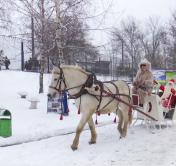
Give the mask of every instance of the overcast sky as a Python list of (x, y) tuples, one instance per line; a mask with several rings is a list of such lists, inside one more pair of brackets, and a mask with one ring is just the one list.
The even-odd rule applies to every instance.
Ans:
[[(136, 19), (143, 24), (150, 16), (159, 17), (162, 23), (166, 22), (167, 23), (173, 11), (176, 10), (176, 0), (93, 0), (92, 7), (88, 9), (91, 15), (95, 15), (100, 14), (100, 16), (93, 19), (90, 19), (88, 23), (91, 27), (92, 28), (110, 28), (118, 25), (122, 19), (124, 19), (130, 16), (134, 17)], [(91, 31), (90, 36), (93, 40), (92, 40), (94, 44), (99, 45), (100, 45), (104, 44), (108, 42), (107, 31), (109, 30), (103, 30), (105, 31), (100, 30), (102, 31)], [(108, 11), (101, 14), (100, 13), (104, 11)]]
[[(176, 11), (176, 0), (89, 0), (93, 3), (87, 8), (89, 16), (98, 16), (87, 20), (88, 23), (92, 29), (104, 29), (105, 27), (105, 30), (93, 30), (89, 31), (90, 37), (92, 43), (98, 46), (103, 45), (107, 46), (109, 42), (109, 32), (112, 27), (118, 26), (121, 20), (131, 16), (135, 18), (140, 22), (143, 24), (148, 17), (152, 16), (159, 17), (162, 23), (167, 23), (171, 16), (171, 14), (175, 9)], [(7, 41), (3, 39), (3, 40), (0, 41), (1, 49), (4, 49), (5, 54), (9, 57), (16, 55), (19, 55), (18, 58), (20, 58), (20, 54), (19, 53), (20, 49), (20, 40), (16, 40), (12, 42), (14, 43), (9, 44), (9, 40)], [(100, 47), (103, 52), (105, 51), (104, 47)], [(20, 20), (21, 22), (20, 18), (15, 20)], [(22, 29), (19, 30), (22, 31)], [(17, 50), (19, 51), (14, 51)]]

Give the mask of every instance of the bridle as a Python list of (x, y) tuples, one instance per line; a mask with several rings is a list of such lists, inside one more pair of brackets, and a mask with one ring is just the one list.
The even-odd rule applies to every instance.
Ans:
[[(61, 86), (63, 82), (65, 87), (64, 89), (66, 89), (67, 86), (66, 86), (64, 74), (62, 68), (58, 68), (60, 69), (60, 73), (56, 72), (52, 73), (55, 74), (59, 75), (59, 79), (58, 77), (57, 82), (55, 88), (54, 86), (50, 86), (48, 87), (57, 91), (57, 92), (61, 92)], [(58, 86), (59, 83), (59, 88)], [(57, 87), (58, 87), (58, 88), (57, 89)]]
[[(70, 96), (70, 97), (75, 99), (79, 97), (83, 94), (85, 93), (85, 87), (91, 87), (94, 81), (94, 79), (96, 79), (94, 74), (92, 73), (91, 73), (87, 75), (88, 77), (86, 81), (85, 82), (85, 83), (69, 88), (67, 86), (65, 80), (65, 78), (63, 70), (61, 67), (59, 67), (60, 71), (60, 73), (56, 72), (52, 73), (55, 74), (59, 75), (59, 79), (58, 77), (57, 82), (55, 87), (53, 86), (49, 86), (49, 88), (53, 89), (60, 93), (63, 91), (67, 91), (73, 89), (81, 87), (80, 91), (77, 93)], [(61, 90), (61, 85), (64, 84), (64, 90)]]

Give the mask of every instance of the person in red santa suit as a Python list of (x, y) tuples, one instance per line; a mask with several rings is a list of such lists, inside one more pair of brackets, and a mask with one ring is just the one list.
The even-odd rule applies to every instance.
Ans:
[(172, 79), (165, 85), (167, 86), (160, 85), (159, 89), (162, 91), (163, 91), (163, 95), (161, 97), (161, 103), (163, 107), (167, 108), (171, 108), (175, 107), (176, 103), (176, 88), (174, 79)]

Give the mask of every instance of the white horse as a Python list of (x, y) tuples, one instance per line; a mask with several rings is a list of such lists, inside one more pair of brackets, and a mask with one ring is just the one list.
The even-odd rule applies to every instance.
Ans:
[[(79, 140), (80, 135), (86, 123), (88, 123), (91, 133), (91, 138), (88, 144), (92, 144), (96, 143), (97, 134), (96, 133), (95, 127), (92, 116), (97, 110), (102, 114), (113, 112), (118, 114), (119, 120), (118, 129), (120, 133), (120, 137), (125, 137), (127, 133), (127, 129), (129, 121), (129, 118), (131, 118), (131, 114), (129, 114), (129, 107), (123, 103), (118, 101), (111, 96), (104, 94), (100, 91), (100, 93), (96, 92), (97, 93), (92, 93), (87, 90), (86, 91), (86, 87), (93, 88), (93, 74), (84, 70), (78, 66), (62, 65), (59, 67), (55, 67), (52, 72), (52, 78), (51, 83), (49, 87), (48, 93), (48, 97), (54, 97), (59, 91), (67, 90), (70, 96), (76, 99), (76, 105), (78, 109), (79, 107), (82, 114), (81, 119), (77, 127), (76, 131), (76, 135), (71, 146), (72, 150), (76, 150), (78, 148)], [(109, 82), (105, 82), (100, 85), (102, 88), (112, 94), (119, 94), (118, 96), (123, 100), (128, 103), (130, 103), (130, 91), (129, 87), (127, 83), (123, 81), (113, 81)], [(94, 92), (97, 90), (93, 91)]]

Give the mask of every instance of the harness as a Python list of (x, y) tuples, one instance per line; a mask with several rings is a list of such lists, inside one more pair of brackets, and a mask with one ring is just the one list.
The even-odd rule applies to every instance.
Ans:
[[(68, 89), (65, 80), (65, 78), (63, 70), (61, 67), (59, 67), (60, 71), (60, 73), (55, 72), (54, 74), (58, 74), (59, 75), (59, 79), (58, 77), (56, 85), (55, 87), (51, 86), (48, 87), (54, 89), (60, 93), (62, 91), (61, 88), (62, 82), (66, 88), (63, 89), (67, 91), (76, 88), (81, 87), (80, 91), (79, 92), (75, 94), (70, 96), (70, 98), (76, 99), (80, 97), (80, 105), (81, 103), (81, 96), (84, 94), (88, 94), (95, 97), (99, 102), (99, 103), (97, 106), (97, 110), (98, 110), (100, 106), (102, 101), (102, 97), (109, 97), (113, 98), (103, 107), (103, 109), (109, 105), (113, 100), (116, 100), (125, 104), (130, 108), (134, 108), (139, 112), (140, 112), (150, 118), (154, 120), (156, 120), (155, 118), (151, 117), (151, 116), (144, 113), (130, 104), (120, 98), (122, 96), (124, 96), (128, 98), (130, 102), (130, 90), (128, 85), (129, 93), (129, 95), (124, 94), (120, 94), (119, 91), (118, 87), (111, 81), (106, 82), (102, 82), (96, 79), (96, 77), (94, 73), (92, 73), (88, 74), (88, 77), (84, 84), (79, 85), (69, 88)], [(89, 87), (89, 88), (94, 84), (98, 84), (100, 88), (100, 95), (96, 95), (88, 93), (88, 92), (85, 88), (85, 87)], [(104, 90), (104, 86), (103, 83), (109, 83), (113, 84), (116, 89), (116, 94), (113, 94), (109, 88), (108, 91)], [(58, 86), (59, 83), (59, 88)]]
[[(80, 91), (77, 93), (69, 96), (70, 99), (76, 99), (80, 97), (85, 94), (88, 94), (94, 97), (98, 100), (99, 104), (98, 102), (97, 109), (95, 110), (99, 110), (100, 106), (102, 102), (102, 98), (105, 97), (111, 97), (111, 100), (101, 109), (103, 109), (109, 105), (109, 104), (113, 102), (116, 97), (125, 96), (129, 98), (130, 101), (130, 93), (129, 94), (129, 95), (124, 94), (120, 94), (118, 88), (113, 81), (107, 81), (103, 82), (98, 80), (97, 79), (94, 73), (90, 73), (88, 76), (87, 81), (86, 79), (85, 83), (69, 88), (67, 88), (65, 80), (65, 78), (63, 70), (61, 67), (59, 67), (60, 71), (60, 73), (56, 72), (52, 73), (59, 75), (59, 79), (58, 77), (56, 85), (55, 87), (51, 86), (48, 87), (57, 90), (55, 91), (61, 92), (61, 87), (62, 83), (63, 83), (65, 87), (64, 90), (68, 91), (69, 90), (81, 87)], [(89, 93), (85, 88), (87, 87), (90, 88), (93, 84), (98, 85), (100, 88), (100, 95), (97, 95)], [(112, 84), (115, 88), (116, 90), (115, 94), (107, 87), (109, 94), (105, 93), (104, 87), (104, 83), (108, 83)], [(130, 92), (130, 90), (128, 91)], [(112, 95), (109, 95), (110, 94)]]
[[(99, 97), (99, 102), (99, 103), (96, 110), (98, 111), (100, 107), (102, 100), (103, 97), (111, 97), (111, 100), (105, 105), (100, 109), (104, 109), (106, 107), (115, 100), (116, 100), (117, 95), (119, 97), (124, 96), (128, 98), (130, 101), (130, 92), (129, 95), (124, 94), (120, 94), (119, 92), (119, 88), (117, 86), (113, 81), (109, 81), (103, 82), (97, 80), (94, 84), (97, 84), (100, 88), (100, 95), (98, 96), (99, 95), (95, 95)], [(107, 88), (106, 86), (107, 90), (108, 91), (104, 90), (104, 83), (109, 83), (113, 85), (115, 87), (116, 91), (114, 94), (108, 87)], [(117, 105), (118, 107), (119, 102)]]

